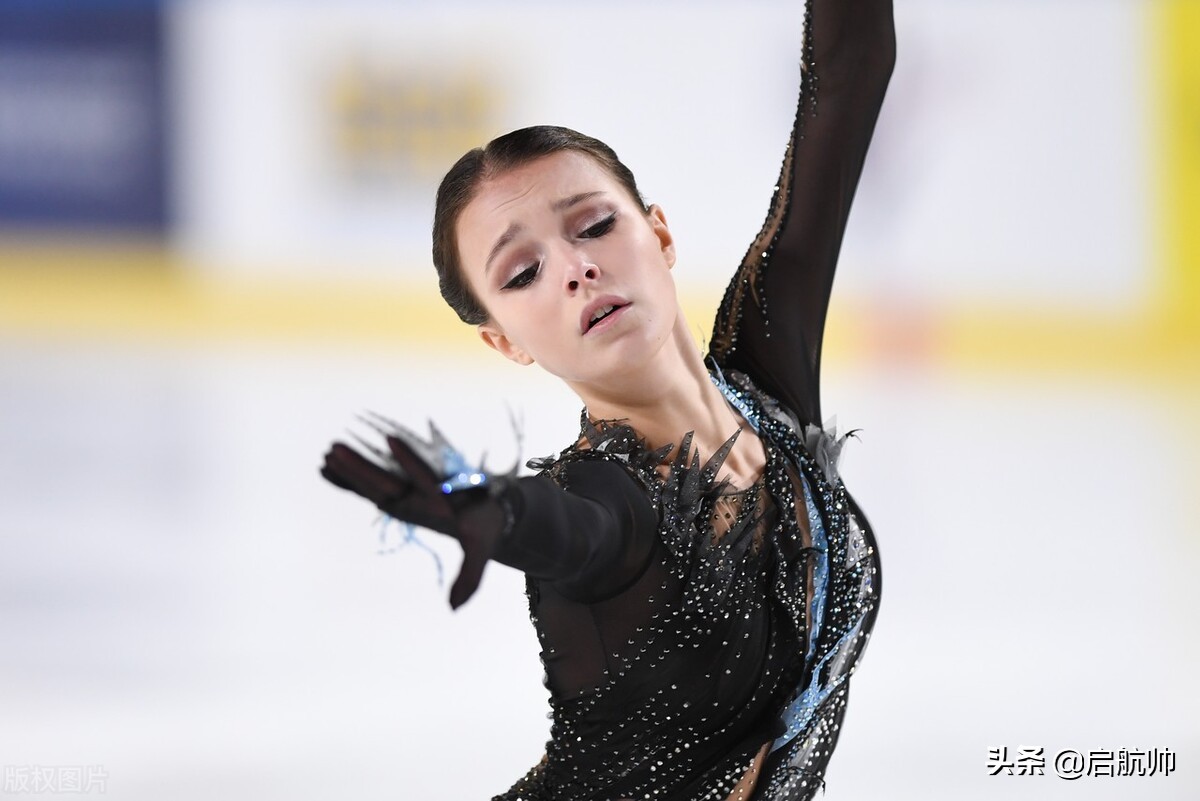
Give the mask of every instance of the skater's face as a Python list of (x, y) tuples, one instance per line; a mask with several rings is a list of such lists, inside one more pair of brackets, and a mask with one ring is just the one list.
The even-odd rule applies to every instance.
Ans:
[(463, 273), (473, 292), (488, 312), (489, 320), (477, 327), (484, 342), (518, 364), (540, 363), (547, 370), (571, 382), (603, 381), (605, 375), (643, 362), (660, 349), (670, 336), (679, 309), (670, 269), (675, 263), (675, 248), (661, 208), (652, 205), (646, 212), (602, 165), (586, 154), (566, 149), (485, 180), (459, 217), (456, 232)]

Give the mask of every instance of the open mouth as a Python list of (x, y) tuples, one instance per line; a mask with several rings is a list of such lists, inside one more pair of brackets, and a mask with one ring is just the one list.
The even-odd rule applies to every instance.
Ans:
[(624, 308), (627, 304), (615, 304), (602, 306), (596, 309), (589, 321), (587, 327), (588, 331), (592, 330), (595, 326), (619, 310)]

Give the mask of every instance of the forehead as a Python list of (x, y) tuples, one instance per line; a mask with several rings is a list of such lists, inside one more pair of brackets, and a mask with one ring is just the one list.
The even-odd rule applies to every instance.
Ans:
[(499, 173), (483, 181), (466, 210), (474, 209), (475, 213), (504, 212), (528, 200), (547, 205), (559, 199), (583, 192), (598, 191), (610, 191), (621, 188), (616, 180), (603, 165), (587, 154), (566, 149)]
[(483, 181), (460, 215), (456, 231), (460, 250), (466, 260), (472, 260), (473, 251), (486, 247), (511, 224), (528, 224), (534, 215), (554, 213), (553, 202), (588, 192), (603, 192), (611, 199), (622, 200), (627, 193), (622, 186), (603, 165), (587, 154), (575, 151), (560, 151), (499, 173)]

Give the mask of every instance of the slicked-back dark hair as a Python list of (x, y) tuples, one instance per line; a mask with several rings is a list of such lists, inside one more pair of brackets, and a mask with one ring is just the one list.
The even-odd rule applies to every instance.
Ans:
[(480, 148), (475, 148), (463, 155), (445, 175), (437, 192), (432, 236), (433, 242), (432, 254), (442, 297), (465, 323), (477, 325), (488, 321), (488, 313), (471, 291), (463, 273), (456, 235), (457, 220), (483, 182), (506, 171), (558, 152), (577, 151), (592, 157), (622, 185), (644, 212), (648, 210), (631, 171), (618, 158), (615, 152), (604, 142), (568, 128), (553, 126), (534, 126), (516, 130), (495, 139)]

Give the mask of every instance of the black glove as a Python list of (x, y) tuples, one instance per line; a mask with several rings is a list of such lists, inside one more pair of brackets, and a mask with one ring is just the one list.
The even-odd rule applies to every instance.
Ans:
[(391, 517), (440, 532), (458, 539), (464, 553), (463, 563), (449, 595), (452, 608), (459, 608), (477, 589), (487, 562), (495, 554), (500, 542), (512, 525), (512, 513), (501, 498), (508, 476), (492, 476), (465, 468), (461, 457), (431, 423), (431, 440), (425, 440), (399, 425), (378, 416), (364, 421), (385, 438), (387, 451), (359, 440), (380, 462), (373, 461), (342, 442), (335, 442), (325, 456), (320, 475), (335, 485), (366, 498)]

